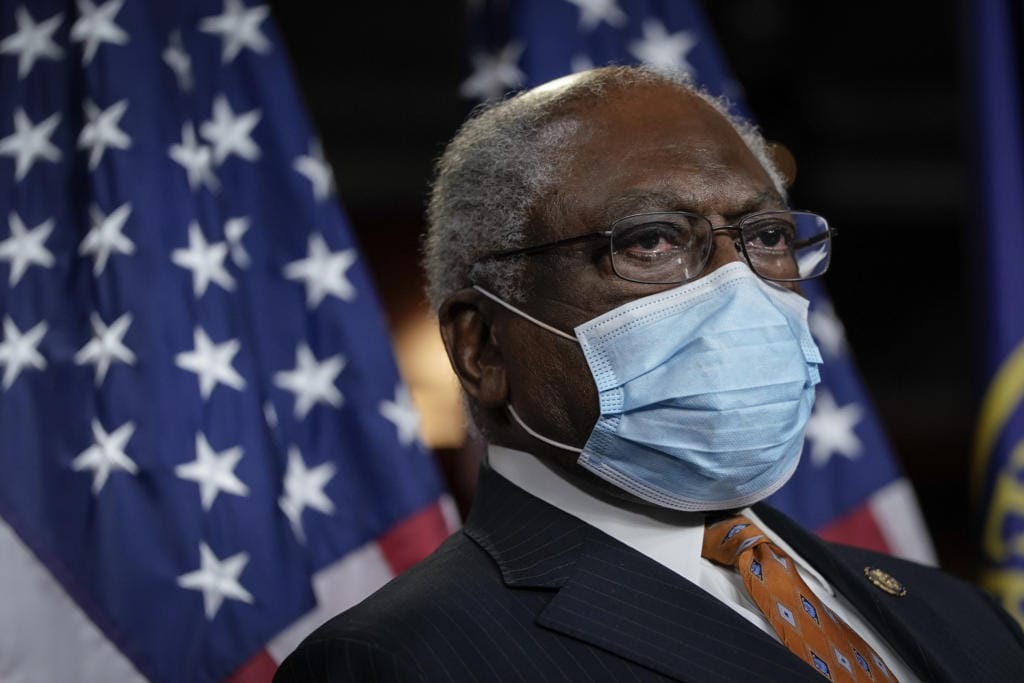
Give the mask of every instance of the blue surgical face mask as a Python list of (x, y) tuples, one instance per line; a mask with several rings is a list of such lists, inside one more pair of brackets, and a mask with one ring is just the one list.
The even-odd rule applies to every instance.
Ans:
[(802, 448), (805, 426), (811, 412), (822, 359), (807, 326), (807, 302), (802, 296), (756, 277), (744, 263), (725, 265), (702, 279), (627, 303), (575, 328), (575, 337), (542, 322), (477, 286), (479, 291), (531, 322), (580, 344), (599, 392), (600, 416), (582, 450), (546, 437), (527, 426), (509, 404), (510, 415), (526, 432), (550, 445), (580, 453), (578, 463), (600, 477), (646, 501), (671, 509), (702, 511), (741, 507), (763, 499), (780, 488), (796, 470)]

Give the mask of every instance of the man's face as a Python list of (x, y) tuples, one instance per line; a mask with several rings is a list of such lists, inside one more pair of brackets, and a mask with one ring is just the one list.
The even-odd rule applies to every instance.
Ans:
[[(595, 106), (585, 107), (573, 116), (579, 125), (560, 170), (562, 175), (556, 191), (542, 202), (528, 244), (539, 244), (605, 229), (616, 219), (636, 213), (655, 211), (690, 211), (705, 215), (716, 225), (728, 224), (753, 211), (786, 208), (766, 172), (726, 120), (700, 99), (664, 85), (621, 90)], [(500, 313), (499, 332), (508, 381), (509, 401), (525, 422), (539, 432), (564, 443), (583, 446), (598, 416), (597, 391), (579, 345), (558, 337), (516, 316)], [(612, 270), (607, 244), (596, 240), (588, 245), (528, 256), (525, 310), (531, 315), (565, 331), (632, 300), (675, 286), (641, 284), (620, 279)], [(729, 236), (719, 232), (705, 275), (726, 263), (742, 259)], [(548, 448), (526, 435), (511, 444), (566, 461), (566, 453)]]

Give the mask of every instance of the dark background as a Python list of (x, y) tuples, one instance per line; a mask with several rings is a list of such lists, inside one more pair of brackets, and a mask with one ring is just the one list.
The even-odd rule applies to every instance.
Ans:
[[(917, 492), (944, 567), (967, 578), (975, 576), (976, 561), (967, 490), (968, 455), (978, 390), (967, 253), (973, 199), (965, 144), (966, 114), (958, 8), (954, 3), (811, 3), (792, 0), (717, 0), (703, 4), (731, 66), (745, 89), (749, 106), (768, 138), (784, 143), (798, 160), (793, 205), (825, 214), (842, 232), (827, 283), (870, 392)], [(471, 106), (456, 95), (459, 82), (468, 74), (464, 45), (464, 14), (461, 2), (400, 3), (315, 3), (278, 0), (270, 3), (337, 180), (339, 195), (363, 246), (392, 320), (423, 304), (415, 261), (430, 167)]]

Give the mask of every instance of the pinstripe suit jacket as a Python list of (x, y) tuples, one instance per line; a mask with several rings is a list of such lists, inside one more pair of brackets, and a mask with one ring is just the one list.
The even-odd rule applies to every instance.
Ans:
[[(821, 676), (781, 645), (699, 587), (599, 531), (520, 490), (486, 467), (482, 472), (476, 503), (463, 531), (452, 536), (435, 553), (360, 604), (319, 627), (281, 666), (274, 683), (317, 681), (658, 681), (823, 681)], [(823, 543), (771, 508), (759, 504), (754, 511), (856, 606), (923, 681), (1024, 681), (1024, 637), (1013, 619), (973, 586), (926, 567), (861, 550)], [(906, 597), (889, 596), (867, 581), (862, 570), (868, 565), (886, 570), (907, 585)]]

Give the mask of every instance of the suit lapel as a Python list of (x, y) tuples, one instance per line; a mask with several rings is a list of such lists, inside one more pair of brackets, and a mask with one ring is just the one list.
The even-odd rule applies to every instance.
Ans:
[(521, 491), (487, 468), (482, 468), (478, 499), (464, 532), (488, 552), (500, 568), (505, 584), (512, 588), (557, 589), (548, 605), (536, 616), (538, 625), (589, 643), (662, 674), (685, 681), (780, 680), (819, 681), (821, 677), (780, 644), (694, 584), (599, 531)]
[(600, 532), (589, 530), (572, 574), (537, 619), (541, 625), (591, 643), (671, 677), (688, 681), (721, 681), (754, 680), (820, 681), (819, 675), (766, 634), (694, 584)]

